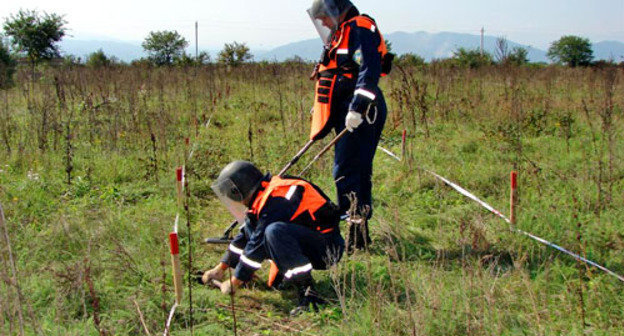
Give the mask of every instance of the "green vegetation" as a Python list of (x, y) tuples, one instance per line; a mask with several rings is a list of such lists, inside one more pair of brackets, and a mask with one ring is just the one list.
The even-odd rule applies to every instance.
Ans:
[(400, 55), (395, 61), (398, 65), (403, 66), (422, 66), (426, 65), (424, 58), (416, 54), (412, 53), (407, 53)]
[(509, 51), (508, 40), (504, 37), (499, 37), (496, 41), (496, 48), (494, 53), (497, 63), (503, 65), (511, 65), (518, 66), (525, 65), (529, 63), (528, 56), (528, 49), (521, 47), (515, 47)]
[(57, 43), (65, 36), (66, 28), (65, 26), (66, 22), (63, 17), (56, 14), (39, 13), (35, 10), (20, 10), (17, 14), (5, 19), (3, 27), (5, 33), (10, 39), (15, 51), (20, 54), (25, 55), (33, 65), (43, 60), (49, 60), (60, 56)]
[[(401, 154), (401, 132), (408, 129), (406, 155), (401, 163), (379, 151), (375, 159), (374, 187), (375, 211), (371, 226), (374, 243), (372, 252), (346, 257), (332, 271), (315, 273), (320, 291), (333, 302), (319, 313), (289, 318), (295, 295), (264, 290), (267, 269), (260, 272), (260, 279), (235, 297), (237, 327), (239, 335), (373, 335), (616, 335), (624, 333), (624, 284), (608, 274), (576, 263), (572, 258), (509, 231), (507, 224), (420, 170), (430, 169), (458, 183), (506, 214), (508, 209), (510, 170), (519, 171), (518, 227), (586, 256), (624, 275), (624, 205), (623, 69), (496, 67), (450, 68), (434, 64), (427, 67), (404, 67), (381, 81), (390, 109), (381, 146)], [(163, 332), (165, 319), (174, 299), (167, 237), (178, 211), (173, 173), (188, 150), (194, 149), (187, 166), (194, 271), (215, 265), (225, 247), (202, 245), (203, 237), (218, 236), (232, 219), (208, 188), (222, 167), (233, 159), (248, 159), (275, 174), (307, 140), (314, 84), (307, 79), (309, 65), (294, 62), (286, 64), (243, 64), (235, 68), (216, 65), (188, 68), (100, 67), (45, 68), (31, 88), (22, 69), (15, 76), (16, 87), (0, 91), (0, 201), (5, 210), (7, 230), (18, 274), (14, 278), (6, 239), (0, 238), (0, 334), (19, 334), (21, 313), (26, 334), (61, 335), (145, 335), (141, 320), (154, 336)], [(193, 286), (194, 335), (233, 335), (230, 300), (211, 288)], [(335, 192), (331, 176), (332, 154), (322, 157), (307, 176), (331, 195)], [(174, 318), (171, 335), (190, 335), (188, 290), (185, 272), (185, 299)], [(181, 259), (186, 273), (189, 250), (185, 213), (180, 211)], [(290, 173), (296, 173), (328, 140), (316, 145)]]
[(5, 88), (12, 84), (12, 77), (16, 69), (16, 62), (11, 55), (7, 46), (2, 42), (0, 42), (0, 89)]
[(253, 57), (248, 46), (244, 43), (233, 42), (229, 44), (227, 43), (225, 44), (223, 49), (219, 52), (217, 61), (222, 64), (226, 64), (232, 66), (238, 66), (252, 59)]
[(478, 48), (476, 49), (458, 48), (453, 55), (452, 61), (461, 67), (477, 68), (480, 67), (493, 64), (493, 60), (491, 55), (486, 52), (481, 52)]
[(586, 66), (590, 65), (593, 58), (593, 52), (591, 43), (589, 39), (576, 36), (569, 35), (562, 37), (558, 40), (552, 43), (548, 51), (548, 56), (553, 62), (562, 63), (572, 67), (581, 66)]
[(88, 55), (86, 61), (86, 65), (92, 67), (102, 67), (109, 66), (112, 64), (116, 63), (116, 60), (112, 57), (107, 56), (102, 49), (100, 49)]
[(150, 32), (142, 44), (142, 46), (146, 52), (150, 55), (149, 58), (156, 66), (171, 65), (177, 60), (183, 56), (184, 50), (188, 45), (188, 41), (176, 31), (158, 31), (156, 32)]

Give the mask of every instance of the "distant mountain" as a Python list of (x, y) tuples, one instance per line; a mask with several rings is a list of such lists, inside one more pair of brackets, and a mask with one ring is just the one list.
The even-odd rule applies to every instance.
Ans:
[(597, 60), (612, 60), (618, 63), (624, 61), (624, 43), (617, 41), (601, 41), (603, 42), (594, 43), (592, 47), (594, 52), (594, 58)]
[[(479, 35), (464, 34), (448, 32), (435, 33), (419, 32), (412, 33), (400, 32), (396, 32), (385, 35), (385, 39), (391, 42), (393, 52), (399, 55), (407, 53), (414, 53), (420, 55), (428, 61), (435, 59), (452, 57), (454, 51), (461, 47), (471, 49), (480, 48), (481, 39)], [(256, 60), (273, 60), (282, 61), (296, 55), (307, 60), (314, 60), (318, 59), (322, 44), (319, 39), (311, 39), (288, 44), (275, 48), (261, 55), (256, 55)], [(517, 46), (524, 47), (529, 51), (528, 58), (533, 62), (544, 62), (548, 61), (545, 51), (520, 44), (512, 41), (508, 41), (509, 50)], [(489, 36), (484, 36), (484, 49), (493, 54), (496, 47), (496, 43), (497, 37)]]
[[(396, 32), (387, 35), (385, 38), (392, 43), (392, 49), (396, 54), (413, 53), (420, 55), (428, 61), (435, 59), (449, 58), (453, 56), (453, 52), (460, 48), (473, 49), (479, 49), (481, 44), (481, 35), (464, 34), (448, 32), (435, 33), (419, 32), (414, 33)], [(508, 40), (508, 49), (511, 50), (516, 47), (525, 47), (528, 51), (528, 57), (531, 62), (546, 62), (547, 59), (545, 51)], [(485, 35), (484, 38), (484, 50), (493, 55), (495, 54), (497, 37)]]
[(283, 61), (297, 56), (309, 61), (315, 61), (319, 59), (323, 44), (319, 38), (316, 38), (287, 44), (273, 49), (263, 53), (254, 55), (254, 60), (277, 61)]
[[(476, 35), (447, 32), (436, 33), (418, 32), (411, 33), (403, 32), (394, 32), (384, 36), (392, 45), (393, 52), (397, 54), (414, 53), (423, 57), (428, 61), (435, 59), (452, 57), (454, 51), (461, 47), (472, 49), (480, 47), (480, 36)], [(61, 42), (61, 48), (64, 54), (71, 54), (84, 59), (91, 53), (101, 48), (107, 55), (112, 55), (126, 62), (146, 56), (139, 42), (126, 42), (120, 41), (67, 39)], [(314, 61), (318, 59), (322, 45), (320, 39), (316, 38), (287, 44), (267, 51), (257, 50), (251, 50), (255, 61), (283, 61), (297, 56), (309, 61)], [(612, 59), (618, 62), (624, 61), (624, 43), (617, 41), (605, 41), (592, 44), (596, 61), (602, 59), (608, 60)], [(509, 51), (515, 47), (524, 47), (529, 51), (528, 55), (530, 62), (548, 62), (546, 51), (517, 43), (512, 41), (508, 41)], [(487, 52), (494, 54), (497, 37), (485, 35), (484, 40), (484, 47)], [(208, 50), (214, 61), (218, 50)], [(194, 49), (186, 51), (193, 55)]]

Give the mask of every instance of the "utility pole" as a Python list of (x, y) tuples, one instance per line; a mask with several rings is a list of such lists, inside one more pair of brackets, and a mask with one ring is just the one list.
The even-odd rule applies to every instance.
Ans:
[(195, 35), (196, 53), (196, 60), (198, 60), (198, 23), (196, 20), (195, 25)]
[(480, 51), (482, 57), (484, 53), (484, 27), (482, 27), (481, 32), (481, 40)]

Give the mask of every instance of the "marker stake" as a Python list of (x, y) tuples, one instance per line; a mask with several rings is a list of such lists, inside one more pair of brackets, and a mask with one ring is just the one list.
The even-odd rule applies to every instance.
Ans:
[(515, 226), (516, 223), (515, 204), (517, 200), (517, 172), (513, 171), (512, 170), (510, 177), (511, 182), (510, 203), (510, 221), (512, 226)]
[(177, 233), (173, 232), (169, 234), (170, 248), (171, 257), (172, 265), (173, 279), (176, 297), (176, 304), (180, 304), (182, 297), (183, 292), (182, 287), (182, 278), (180, 262), (178, 237)]

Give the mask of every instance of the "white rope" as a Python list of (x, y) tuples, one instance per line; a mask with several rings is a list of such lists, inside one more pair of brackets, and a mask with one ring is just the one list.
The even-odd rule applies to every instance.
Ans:
[(383, 147), (378, 145), (378, 148), (384, 152), (388, 155), (397, 160), (398, 161), (402, 161), (402, 159), (397, 156), (393, 153), (387, 149)]
[[(487, 203), (483, 201), (462, 187), (435, 173), (426, 169), (421, 169), (437, 178), (463, 195), (473, 200), (491, 212), (509, 223), (511, 231), (522, 234), (547, 246), (549, 246), (559, 251), (569, 255), (578, 261), (591, 265), (615, 277), (624, 283), (624, 277), (595, 262), (581, 256), (569, 250), (549, 241), (525, 231), (516, 228), (512, 225), (511, 220)], [(399, 161), (402, 161), (398, 157), (382, 147), (378, 146), (381, 149), (386, 153)]]

